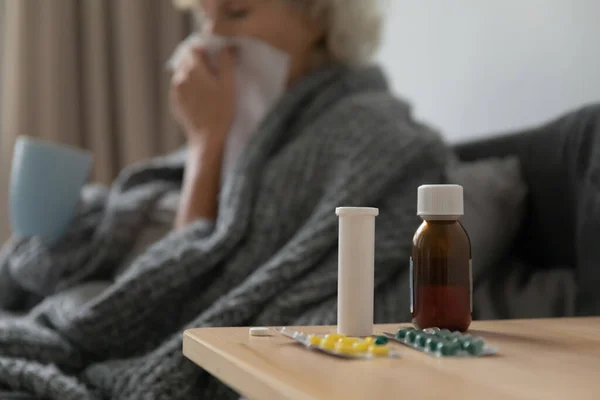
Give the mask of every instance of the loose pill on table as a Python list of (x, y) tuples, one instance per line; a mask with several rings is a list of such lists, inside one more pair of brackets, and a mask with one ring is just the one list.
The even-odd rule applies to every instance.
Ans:
[(373, 344), (375, 339), (373, 337), (369, 336), (364, 339), (365, 342), (370, 345)]
[(269, 332), (270, 332), (269, 328), (263, 327), (254, 327), (249, 329), (249, 334), (252, 336), (269, 336)]

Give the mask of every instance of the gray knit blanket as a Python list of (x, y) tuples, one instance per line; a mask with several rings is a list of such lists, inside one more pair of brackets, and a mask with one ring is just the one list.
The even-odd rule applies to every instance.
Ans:
[[(334, 211), (337, 206), (372, 206), (381, 209), (377, 222), (375, 322), (409, 321), (408, 264), (412, 236), (419, 223), (416, 216), (416, 189), (420, 184), (443, 182), (449, 151), (439, 135), (412, 120), (408, 106), (391, 95), (381, 71), (375, 67), (353, 70), (332, 66), (315, 73), (290, 89), (263, 123), (246, 148), (233, 174), (226, 180), (220, 196), (219, 217), (214, 229), (200, 221), (181, 231), (170, 233), (137, 256), (130, 257), (137, 238), (156, 218), (157, 205), (167, 194), (178, 191), (182, 180), (185, 150), (126, 169), (109, 190), (91, 195), (61, 242), (50, 247), (36, 239), (11, 239), (0, 257), (0, 309), (25, 312), (15, 317), (5, 310), (0, 320), (0, 399), (32, 397), (54, 399), (150, 399), (225, 398), (232, 394), (181, 355), (183, 329), (194, 327), (297, 324), (301, 325), (336, 324), (337, 261), (337, 218)], [(96, 295), (79, 301), (76, 293), (82, 288)]]

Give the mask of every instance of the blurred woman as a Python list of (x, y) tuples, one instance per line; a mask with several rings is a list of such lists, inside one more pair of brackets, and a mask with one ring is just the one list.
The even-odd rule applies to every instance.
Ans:
[[(355, 80), (360, 87), (339, 95), (321, 111), (321, 119), (340, 112), (340, 106), (351, 102), (353, 107), (368, 113), (369, 123), (376, 127), (391, 127), (387, 135), (400, 137), (408, 134), (406, 123), (412, 124), (407, 117), (405, 107), (389, 93), (384, 77), (377, 67), (366, 67), (379, 42), (381, 31), (380, 8), (377, 1), (293, 0), (272, 1), (254, 0), (201, 0), (197, 11), (201, 21), (203, 36), (244, 37), (256, 39), (286, 54), (290, 58), (286, 84), (289, 90), (296, 92), (312, 84), (324, 70), (337, 70), (330, 78), (316, 86), (315, 91), (336, 85), (341, 87)], [(196, 220), (215, 221), (218, 213), (218, 203), (224, 154), (236, 109), (234, 73), (235, 53), (227, 50), (221, 52), (217, 69), (210, 68), (201, 47), (188, 46), (174, 75), (172, 93), (175, 114), (187, 134), (189, 151), (182, 197), (176, 221), (178, 229)], [(353, 117), (338, 121), (337, 129), (350, 131), (356, 123)], [(299, 116), (308, 104), (300, 103), (290, 113)], [(286, 126), (279, 134), (286, 141), (290, 126)], [(427, 134), (416, 141), (437, 140)], [(379, 132), (363, 132), (376, 137)], [(413, 133), (420, 129), (411, 125)]]
[[(13, 382), (11, 390), (35, 391), (36, 397), (92, 399), (100, 392), (104, 398), (220, 398), (209, 388), (218, 388), (205, 373), (185, 362), (181, 353), (181, 332), (185, 327), (300, 324), (333, 324), (336, 320), (337, 266), (337, 217), (334, 212), (337, 206), (379, 207), (381, 214), (377, 227), (375, 288), (375, 317), (378, 322), (409, 319), (407, 266), (416, 220), (416, 189), (420, 184), (443, 182), (449, 151), (439, 135), (412, 120), (408, 106), (393, 96), (380, 69), (369, 61), (379, 42), (381, 13), (375, 0), (204, 0), (197, 3), (202, 21), (201, 40), (231, 40), (235, 47), (214, 51), (201, 45), (183, 45), (175, 66), (171, 95), (174, 113), (188, 137), (185, 150), (124, 169), (108, 192), (85, 190), (83, 208), (60, 242), (49, 245), (35, 238), (12, 238), (0, 258), (0, 308), (30, 314), (28, 325), (3, 325), (1, 346), (12, 359), (3, 361), (0, 380)], [(263, 70), (248, 62), (265, 56)], [(52, 374), (43, 368), (52, 363)]]

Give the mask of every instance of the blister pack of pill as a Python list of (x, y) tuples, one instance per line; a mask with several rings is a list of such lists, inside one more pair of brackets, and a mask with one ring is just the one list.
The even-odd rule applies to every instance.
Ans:
[(487, 344), (483, 338), (461, 333), (457, 331), (453, 332), (446, 329), (430, 328), (421, 330), (410, 327), (406, 328), (401, 328), (395, 333), (383, 332), (389, 339), (430, 355), (437, 357), (477, 357), (493, 355), (499, 352), (497, 348)]
[(284, 327), (276, 330), (283, 335), (301, 344), (308, 349), (322, 352), (334, 356), (347, 359), (361, 359), (363, 360), (381, 358), (398, 358), (399, 354), (393, 350), (388, 345), (388, 341), (385, 336), (360, 338), (356, 337), (350, 337), (339, 334), (331, 334), (321, 335), (307, 334)]

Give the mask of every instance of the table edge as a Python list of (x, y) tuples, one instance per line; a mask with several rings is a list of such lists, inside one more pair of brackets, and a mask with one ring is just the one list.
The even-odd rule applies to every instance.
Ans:
[[(183, 331), (183, 355), (189, 360), (205, 371), (218, 379), (249, 399), (282, 399), (282, 394), (285, 393), (285, 399), (314, 399), (306, 391), (271, 378), (269, 373), (263, 371), (246, 362), (240, 360), (203, 341), (190, 332), (199, 328), (194, 328)], [(197, 359), (192, 353), (201, 351), (206, 358)], [(242, 386), (239, 382), (249, 380), (251, 384)], [(227, 365), (227, 374), (222, 373), (223, 365)], [(215, 364), (206, 366), (211, 359)]]

